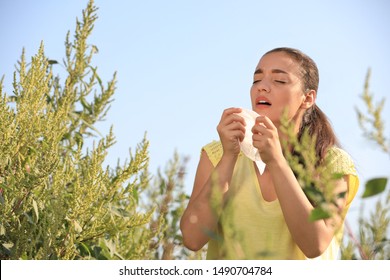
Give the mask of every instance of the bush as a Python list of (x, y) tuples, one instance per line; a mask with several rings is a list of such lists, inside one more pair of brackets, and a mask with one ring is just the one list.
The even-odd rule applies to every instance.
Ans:
[[(125, 163), (114, 168), (104, 165), (108, 150), (115, 142), (113, 127), (104, 138), (95, 128), (95, 124), (103, 120), (113, 99), (116, 83), (115, 73), (110, 81), (104, 84), (97, 73), (97, 68), (91, 64), (98, 47), (87, 43), (97, 17), (97, 9), (91, 0), (82, 14), (82, 21), (77, 20), (74, 41), (70, 40), (69, 31), (65, 40), (66, 54), (62, 64), (66, 70), (64, 82), (52, 72), (59, 63), (45, 57), (43, 42), (36, 55), (28, 63), (23, 52), (14, 76), (13, 89), (14, 95), (10, 96), (3, 92), (3, 79), (0, 83), (0, 124), (2, 133), (0, 137), (0, 217), (0, 259), (146, 259), (198, 257), (181, 247), (181, 238), (178, 234), (178, 220), (183, 210), (183, 204), (188, 198), (184, 195), (182, 181), (185, 171), (185, 162), (175, 153), (174, 158), (168, 165), (165, 174), (160, 173), (154, 180), (148, 170), (148, 142), (145, 136)], [(85, 139), (90, 137), (99, 138), (91, 147), (84, 147)]]

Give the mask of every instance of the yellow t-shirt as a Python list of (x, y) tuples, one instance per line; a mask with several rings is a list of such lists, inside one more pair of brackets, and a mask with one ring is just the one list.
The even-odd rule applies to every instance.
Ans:
[[(207, 259), (269, 259), (273, 260), (282, 259), (307, 259), (306, 257), (293, 240), (284, 219), (278, 199), (270, 202), (263, 200), (253, 161), (241, 153), (236, 163), (229, 189), (229, 201), (224, 207), (219, 219), (219, 224), (217, 232), (211, 236), (208, 246)], [(359, 180), (353, 162), (348, 154), (339, 148), (334, 147), (328, 151), (332, 160), (331, 164), (333, 173), (348, 175), (348, 192), (346, 212), (358, 190)], [(318, 259), (337, 259), (343, 232), (343, 227), (341, 227), (331, 242), (327, 250)], [(222, 155), (222, 144), (218, 141), (214, 141), (203, 147), (213, 165), (216, 166)]]

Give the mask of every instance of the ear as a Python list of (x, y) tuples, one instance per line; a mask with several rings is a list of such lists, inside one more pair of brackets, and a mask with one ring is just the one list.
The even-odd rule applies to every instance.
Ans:
[(316, 92), (315, 90), (311, 90), (307, 92), (306, 92), (303, 97), (303, 101), (300, 108), (307, 109), (311, 107), (315, 104), (316, 96)]

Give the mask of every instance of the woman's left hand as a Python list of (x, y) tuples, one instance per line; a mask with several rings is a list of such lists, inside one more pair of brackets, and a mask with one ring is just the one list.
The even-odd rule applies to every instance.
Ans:
[(258, 149), (260, 156), (262, 160), (265, 164), (270, 164), (284, 158), (279, 138), (278, 130), (273, 123), (268, 117), (264, 116), (260, 116), (256, 118), (255, 124), (252, 128), (252, 132), (253, 134), (252, 138), (253, 142), (253, 146)]

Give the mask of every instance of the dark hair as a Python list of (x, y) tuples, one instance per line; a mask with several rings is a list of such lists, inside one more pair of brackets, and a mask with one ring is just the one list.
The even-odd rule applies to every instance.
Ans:
[[(304, 114), (298, 134), (298, 138), (300, 141), (305, 130), (307, 130), (310, 136), (316, 138), (316, 152), (318, 159), (318, 164), (320, 164), (324, 159), (329, 148), (333, 146), (340, 146), (339, 142), (329, 120), (323, 111), (315, 104), (311, 108), (307, 109)], [(316, 63), (308, 56), (299, 50), (292, 48), (283, 47), (281, 48), (276, 48), (269, 51), (266, 54), (278, 52), (284, 52), (299, 64), (300, 68), (303, 85), (303, 91), (307, 92), (311, 90), (318, 92), (319, 80), (319, 72)]]

